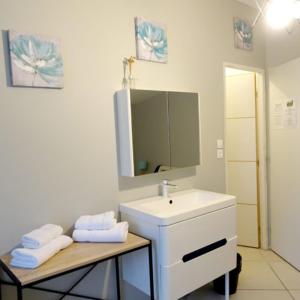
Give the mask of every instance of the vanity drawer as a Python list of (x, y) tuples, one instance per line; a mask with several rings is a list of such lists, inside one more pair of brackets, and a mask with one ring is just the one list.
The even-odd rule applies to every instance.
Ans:
[(222, 275), (228, 272), (236, 267), (236, 248), (237, 238), (235, 237), (227, 241), (226, 245), (220, 248), (214, 250), (187, 262), (180, 261), (170, 266), (161, 266), (160, 269), (161, 274), (160, 291), (161, 299), (168, 300), (173, 300), (178, 299), (204, 285)]
[(168, 226), (161, 226), (159, 230), (159, 241), (160, 265), (167, 266), (175, 263), (181, 261), (183, 256), (198, 249), (224, 239), (228, 240), (236, 236), (236, 206), (231, 206), (226, 208), (219, 210), (191, 219)]

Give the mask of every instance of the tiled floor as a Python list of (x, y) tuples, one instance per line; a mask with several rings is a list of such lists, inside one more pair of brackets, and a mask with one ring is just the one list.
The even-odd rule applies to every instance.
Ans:
[[(230, 297), (231, 300), (300, 300), (300, 273), (273, 252), (269, 251), (244, 247), (238, 247), (238, 251), (242, 256), (243, 260), (242, 267), (242, 271), (240, 275), (237, 293)], [(224, 296), (219, 295), (214, 292), (211, 285), (208, 285), (183, 298), (185, 300), (223, 300)]]

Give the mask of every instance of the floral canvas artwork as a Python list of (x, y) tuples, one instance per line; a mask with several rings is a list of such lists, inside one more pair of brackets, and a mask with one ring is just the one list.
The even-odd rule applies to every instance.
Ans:
[(166, 29), (163, 25), (137, 17), (135, 20), (136, 42), (136, 49), (137, 59), (150, 61), (163, 63), (167, 63), (168, 53), (168, 47)]
[(63, 78), (64, 74), (63, 69), (63, 60), (60, 51), (60, 44), (58, 39), (40, 36), (41, 35), (26, 34), (13, 31), (9, 31), (9, 40), (12, 76), (12, 82), (13, 86), (37, 87), (54, 88), (63, 88)]
[(253, 48), (253, 30), (251, 24), (244, 20), (239, 18), (234, 18), (234, 33), (235, 47), (239, 49), (250, 50), (254, 49)]

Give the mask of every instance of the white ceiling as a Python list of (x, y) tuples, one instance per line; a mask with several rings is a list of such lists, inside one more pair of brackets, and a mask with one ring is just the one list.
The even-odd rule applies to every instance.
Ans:
[(249, 6), (256, 7), (256, 5), (254, 0), (237, 0), (237, 1), (245, 4)]
[[(257, 8), (256, 3), (256, 1), (254, 0), (236, 0), (238, 1), (252, 7)], [(258, 3), (261, 4), (266, 0), (258, 0)]]

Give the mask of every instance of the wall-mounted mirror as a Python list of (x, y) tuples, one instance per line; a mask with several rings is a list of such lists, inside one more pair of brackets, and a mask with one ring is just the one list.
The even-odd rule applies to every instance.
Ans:
[(200, 164), (199, 104), (197, 93), (177, 92), (126, 89), (117, 92), (119, 143), (120, 170), (122, 176), (135, 176), (161, 172), (177, 168), (194, 166)]

